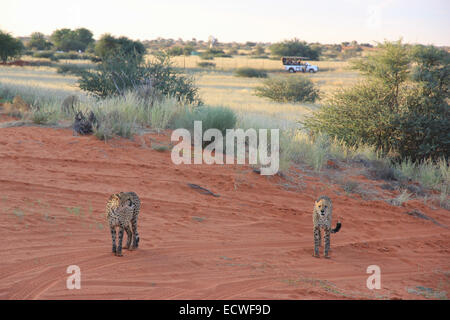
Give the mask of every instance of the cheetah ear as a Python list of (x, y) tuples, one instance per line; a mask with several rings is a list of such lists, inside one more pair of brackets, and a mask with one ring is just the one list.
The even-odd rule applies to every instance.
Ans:
[(109, 198), (109, 200), (117, 199), (117, 194), (112, 194)]

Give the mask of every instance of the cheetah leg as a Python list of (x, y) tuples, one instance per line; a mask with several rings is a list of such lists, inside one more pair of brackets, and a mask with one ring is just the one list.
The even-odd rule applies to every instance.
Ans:
[(319, 247), (322, 247), (322, 235), (320, 231), (320, 228), (319, 230), (319, 234), (318, 239), (319, 243)]
[(133, 241), (132, 247), (133, 249), (137, 249), (138, 248), (139, 240), (139, 235), (137, 231), (137, 219), (134, 219), (132, 222)]
[(321, 235), (320, 232), (320, 228), (318, 227), (314, 227), (314, 252), (313, 256), (319, 258), (319, 248)]
[(124, 229), (121, 225), (119, 229), (119, 234), (118, 245), (116, 255), (118, 256), (122, 256), (122, 245), (124, 233)]
[(324, 251), (325, 258), (329, 258), (330, 241), (330, 237), (331, 229), (329, 228), (325, 228), (324, 235), (325, 248)]
[(115, 227), (111, 227), (110, 229), (112, 238), (112, 253), (116, 254), (116, 232)]
[(123, 248), (127, 249), (131, 249), (130, 248), (132, 249), (131, 244), (133, 235), (132, 234), (130, 226), (126, 226), (128, 227), (125, 227), (125, 230), (127, 234), (127, 243), (125, 247)]

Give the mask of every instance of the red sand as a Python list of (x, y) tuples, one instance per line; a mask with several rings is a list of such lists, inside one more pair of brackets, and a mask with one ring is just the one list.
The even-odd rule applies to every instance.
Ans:
[[(33, 127), (0, 128), (0, 223), (2, 238), (0, 269), (0, 299), (302, 299), (379, 299), (426, 299), (425, 293), (449, 297), (450, 231), (429, 221), (404, 214), (416, 208), (446, 226), (450, 225), (449, 211), (426, 207), (422, 201), (409, 201), (404, 207), (394, 207), (383, 201), (365, 201), (334, 193), (335, 187), (320, 183), (318, 178), (307, 177), (301, 190), (286, 190), (281, 177), (264, 177), (254, 173), (247, 166), (172, 165), (169, 152), (159, 152), (143, 146), (140, 141), (116, 140), (105, 143), (93, 137), (73, 137), (71, 130)], [(140, 247), (137, 251), (124, 251), (124, 257), (111, 255), (111, 240), (104, 213), (105, 202), (111, 193), (132, 190), (140, 194), (142, 205), (139, 221)], [(313, 258), (312, 211), (314, 198), (327, 193), (333, 200), (335, 225), (338, 216), (342, 222), (341, 232), (332, 235), (331, 259)], [(382, 290), (370, 290), (366, 288), (367, 266), (380, 265)], [(78, 265), (81, 269), (81, 290), (68, 290), (66, 286), (68, 265)], [(217, 198), (202, 194), (188, 187), (186, 183), (195, 183), (221, 195)], [(168, 142), (168, 136), (151, 135), (153, 139)], [(417, 287), (433, 288), (421, 292)]]
[(26, 66), (30, 64), (28, 61), (20, 60), (17, 60), (13, 61), (4, 63), (6, 62), (0, 62), (0, 65), (17, 66)]

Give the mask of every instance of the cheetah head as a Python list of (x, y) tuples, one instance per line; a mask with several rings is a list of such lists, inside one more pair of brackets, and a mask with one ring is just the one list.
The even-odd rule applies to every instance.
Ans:
[(117, 194), (116, 195), (119, 201), (119, 207), (124, 208), (131, 208), (133, 207), (133, 203), (128, 194), (124, 193), (125, 192), (121, 192)]
[(331, 209), (331, 205), (327, 199), (320, 199), (316, 201), (315, 204), (316, 211), (320, 216), (322, 218), (326, 217)]

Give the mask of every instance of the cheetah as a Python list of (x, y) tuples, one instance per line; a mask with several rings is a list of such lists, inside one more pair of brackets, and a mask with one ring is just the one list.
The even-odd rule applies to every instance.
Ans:
[(332, 202), (330, 198), (326, 196), (321, 196), (315, 201), (313, 213), (313, 220), (314, 242), (314, 251), (313, 256), (319, 258), (319, 247), (321, 243), (321, 228), (325, 229), (324, 230), (324, 240), (325, 244), (324, 253), (325, 258), (329, 258), (330, 240), (330, 233), (335, 233), (339, 231), (341, 227), (341, 223), (338, 221), (336, 226), (333, 230), (331, 225), (332, 219)]
[[(139, 235), (137, 231), (137, 221), (140, 209), (140, 200), (138, 196), (135, 192), (119, 192), (121, 193), (114, 194), (109, 197), (106, 207), (106, 213), (111, 232), (112, 240), (112, 252), (117, 256), (122, 256), (122, 250), (123, 232), (126, 231), (127, 235), (127, 245), (123, 248), (131, 250), (138, 248), (139, 242)], [(116, 248), (116, 227), (119, 227), (119, 235), (118, 244)]]

